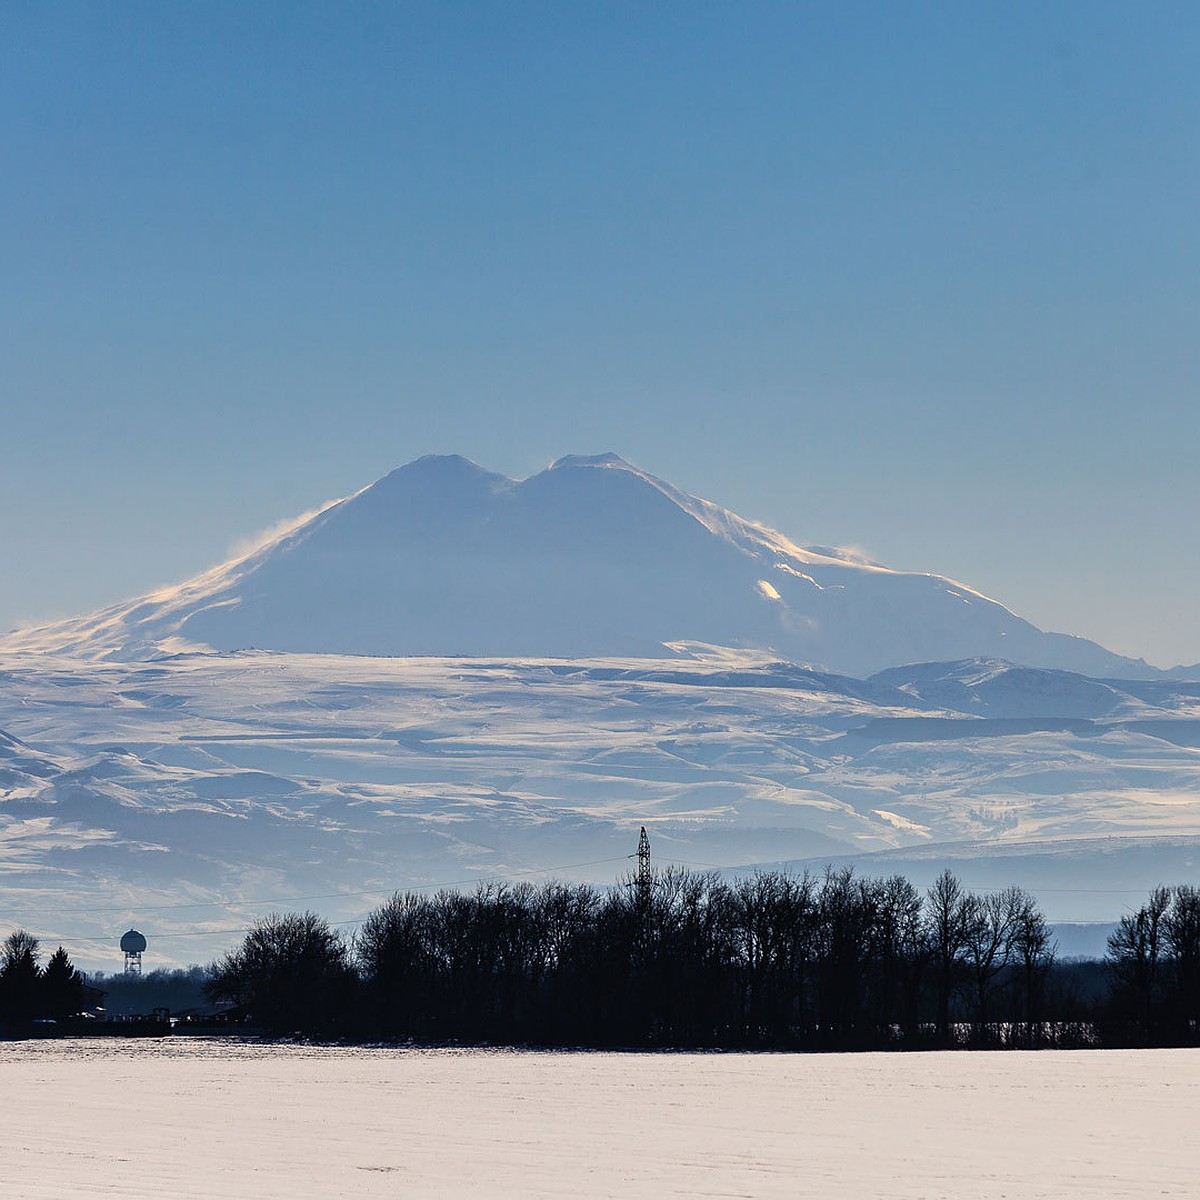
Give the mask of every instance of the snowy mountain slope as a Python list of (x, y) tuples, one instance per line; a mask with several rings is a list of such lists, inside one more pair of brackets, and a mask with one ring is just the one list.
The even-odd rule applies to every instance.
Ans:
[(49, 756), (40, 753), (0, 729), (0, 787), (10, 792), (23, 787), (33, 787), (37, 780), (51, 778), (60, 773), (61, 769)]
[(993, 660), (975, 659), (956, 663), (924, 663), (886, 670), (871, 677), (871, 683), (886, 685), (935, 706), (975, 715), (998, 718), (1043, 717), (1083, 718), (1128, 717), (1155, 710), (1177, 698), (1188, 704), (1191, 698), (1189, 688), (1150, 682), (1143, 691), (1158, 697), (1158, 704), (1140, 699), (1136, 683), (1093, 679), (1063, 671), (1042, 669)]
[(935, 575), (899, 573), (834, 550), (798, 547), (781, 535), (685, 493), (612, 455), (567, 458), (519, 483), (455, 456), (421, 458), (311, 517), (249, 554), (173, 588), (93, 614), (0, 639), (0, 648), (136, 660), (187, 648), (275, 650), (366, 655), (663, 656), (664, 646), (687, 641), (766, 650), (774, 656), (858, 677), (905, 663), (988, 657), (1103, 676), (1144, 678), (1159, 674), (1141, 661), (1119, 657), (1084, 639), (1043, 632), (972, 589)]
[[(1157, 863), (1174, 870), (1181, 842), (1200, 837), (1200, 690), (1189, 684), (1101, 681), (1055, 675), (1056, 689), (991, 662), (950, 663), (866, 681), (815, 672), (757, 655), (698, 651), (668, 659), (396, 659), (267, 653), (191, 654), (133, 663), (24, 655), (0, 656), (0, 747), (22, 764), (20, 786), (0, 785), (0, 906), (48, 939), (104, 938), (137, 921), (174, 960), (202, 959), (229, 944), (221, 933), (292, 897), (347, 921), (367, 910), (390, 888), (450, 883), (484, 876), (547, 872), (606, 881), (626, 871), (640, 825), (648, 825), (657, 857), (704, 866), (926, 851), (964, 841), (998, 853), (1008, 846), (1104, 839), (1135, 854), (1137, 879), (1149, 887)], [(1051, 917), (1113, 920), (1125, 898), (1053, 891), (1053, 867), (1042, 871)], [(1112, 697), (1089, 716), (1059, 716), (1057, 694), (1092, 696)], [(1011, 694), (1024, 678), (1029, 686), (1025, 701)], [(994, 685), (1008, 676), (1001, 704)]]

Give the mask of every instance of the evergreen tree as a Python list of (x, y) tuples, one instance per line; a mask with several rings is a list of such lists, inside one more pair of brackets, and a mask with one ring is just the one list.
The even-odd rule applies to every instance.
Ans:
[(78, 1014), (84, 1006), (84, 980), (72, 963), (65, 949), (60, 945), (50, 958), (40, 978), (40, 1001), (38, 1005), (39, 1015), (56, 1020), (62, 1020)]
[(0, 1022), (16, 1024), (27, 1022), (36, 1015), (40, 971), (38, 964), (39, 940), (24, 930), (18, 930), (9, 935), (0, 948)]

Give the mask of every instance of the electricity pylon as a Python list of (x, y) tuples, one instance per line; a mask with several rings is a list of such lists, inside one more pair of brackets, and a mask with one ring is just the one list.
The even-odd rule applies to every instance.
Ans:
[(638, 867), (635, 881), (637, 895), (640, 903), (645, 904), (649, 902), (653, 886), (653, 874), (652, 870), (650, 844), (644, 825), (641, 829), (637, 853)]

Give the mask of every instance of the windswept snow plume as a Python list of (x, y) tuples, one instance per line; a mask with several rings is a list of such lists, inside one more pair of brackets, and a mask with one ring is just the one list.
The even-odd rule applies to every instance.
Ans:
[(257, 533), (237, 541), (229, 548), (229, 560), (234, 561), (246, 558), (263, 549), (285, 538), (319, 516), (328, 509), (341, 502), (342, 498), (337, 498), (290, 518), (284, 518), (271, 524)]

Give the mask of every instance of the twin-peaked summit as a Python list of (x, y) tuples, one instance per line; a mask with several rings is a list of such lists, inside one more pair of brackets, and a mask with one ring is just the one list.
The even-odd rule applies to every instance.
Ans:
[(567, 457), (523, 481), (506, 478), (456, 455), (418, 458), (249, 553), (178, 586), (87, 616), (0, 639), (6, 649), (43, 649), (122, 659), (193, 647), (377, 655), (450, 655), (528, 657), (664, 656), (664, 645), (689, 641), (759, 649), (854, 676), (917, 661), (991, 657), (1096, 675), (1153, 675), (1152, 669), (1079, 638), (1042, 632), (990, 599), (940, 576), (895, 572), (828, 548), (802, 549), (777, 533), (682, 491), (611, 454)]

